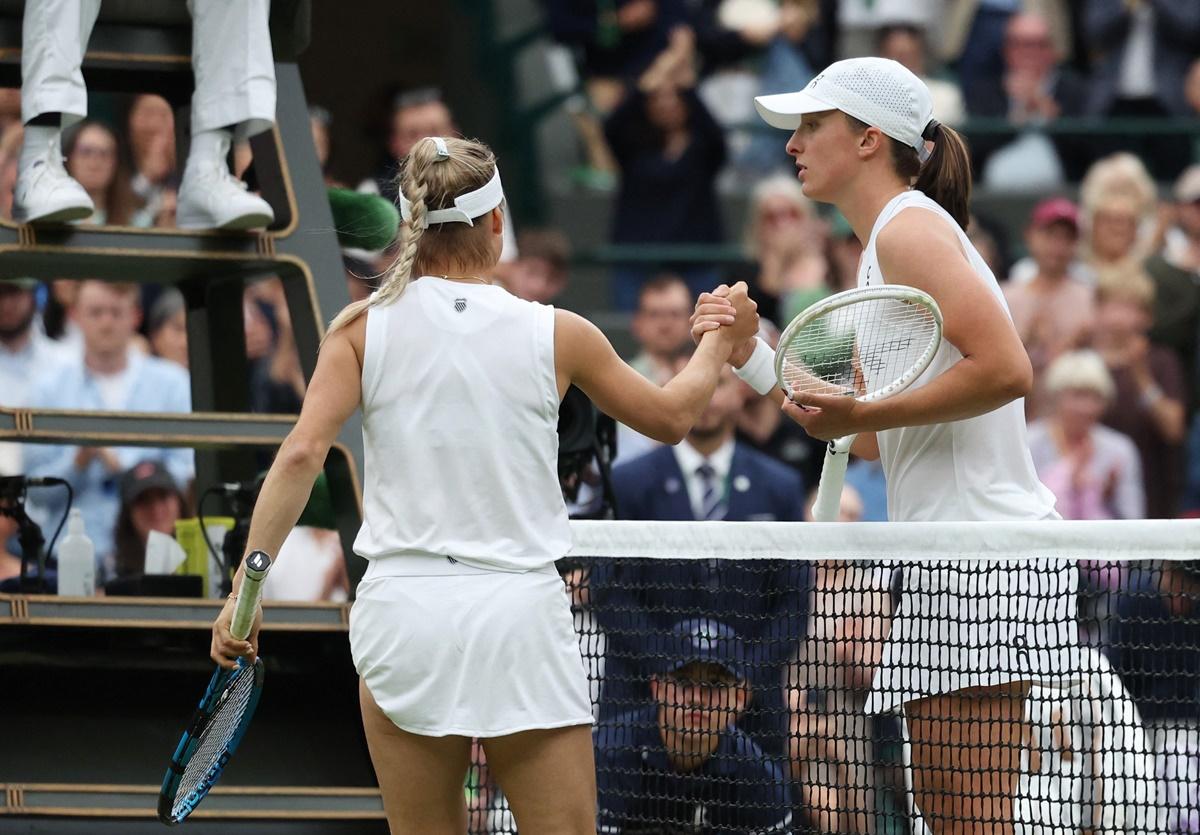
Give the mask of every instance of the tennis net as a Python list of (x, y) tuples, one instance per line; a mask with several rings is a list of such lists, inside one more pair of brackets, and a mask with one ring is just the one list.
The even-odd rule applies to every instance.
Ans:
[[(560, 563), (593, 696), (600, 833), (1047, 833), (1200, 833), (1200, 521), (1166, 522), (894, 523), (817, 524), (750, 523), (574, 522), (574, 551)], [(483, 766), (477, 766), (467, 786), (473, 832), (516, 832), (515, 823)]]

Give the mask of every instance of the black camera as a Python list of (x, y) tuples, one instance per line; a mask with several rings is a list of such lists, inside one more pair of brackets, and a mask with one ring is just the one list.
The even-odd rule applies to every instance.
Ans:
[(611, 479), (611, 466), (616, 454), (616, 421), (598, 410), (582, 390), (571, 385), (560, 405), (558, 431), (559, 442), (558, 473), (564, 499), (571, 508), (571, 517), (578, 519), (615, 519), (616, 508)]

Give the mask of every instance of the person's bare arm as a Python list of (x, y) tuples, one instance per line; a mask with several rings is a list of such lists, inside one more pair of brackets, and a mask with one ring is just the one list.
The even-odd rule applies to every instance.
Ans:
[(876, 245), (882, 271), (890, 283), (912, 286), (929, 293), (940, 306), (944, 320), (944, 338), (962, 353), (962, 359), (927, 384), (875, 403), (860, 403), (849, 398), (800, 394), (783, 409), (816, 438), (830, 439), (867, 431), (878, 431), (897, 427), (942, 423), (979, 416), (1027, 394), (1032, 385), (1033, 373), (1029, 358), (1003, 306), (969, 264), (953, 230), (944, 222), (931, 222), (927, 210), (914, 208), (903, 211), (880, 233)]
[(605, 413), (645, 435), (665, 443), (677, 443), (683, 438), (712, 397), (720, 370), (728, 358), (731, 348), (757, 331), (758, 319), (754, 303), (745, 295), (745, 288), (742, 284), (733, 294), (736, 322), (704, 337), (684, 370), (661, 388), (648, 381), (622, 361), (604, 335), (594, 324), (568, 311), (556, 310), (555, 360), (560, 395), (574, 382)]
[[(274, 558), (299, 518), (309, 498), (315, 479), (322, 469), (329, 450), (343, 424), (361, 403), (361, 357), (365, 338), (366, 316), (361, 316), (342, 330), (328, 337), (321, 347), (316, 368), (296, 424), (282, 443), (265, 480), (256, 503), (247, 540), (247, 551), (263, 550)], [(236, 641), (228, 631), (235, 603), (231, 597), (214, 623), (211, 653), (213, 661), (230, 668), (239, 656), (253, 657), (257, 652), (258, 616), (247, 641)], [(240, 567), (233, 580), (234, 594), (240, 589), (243, 573)]]

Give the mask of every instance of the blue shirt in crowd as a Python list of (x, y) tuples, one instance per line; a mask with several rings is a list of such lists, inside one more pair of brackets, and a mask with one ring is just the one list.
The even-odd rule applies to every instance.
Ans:
[(1133, 567), (1126, 588), (1118, 594), (1110, 625), (1108, 658), (1135, 700), (1140, 714), (1145, 719), (1161, 719), (1200, 718), (1200, 650), (1200, 599), (1191, 598), (1189, 610), (1179, 615), (1171, 612), (1159, 584), (1160, 571)]
[(751, 835), (788, 832), (792, 826), (792, 793), (783, 767), (765, 754), (748, 735), (732, 725), (722, 733), (716, 750), (701, 767), (688, 773), (672, 769), (657, 723), (656, 704), (599, 723), (593, 731), (596, 751), (599, 833), (634, 835), (641, 833), (701, 833), (708, 835)]
[[(66, 479), (74, 490), (74, 507), (80, 508), (88, 535), (94, 543), (101, 580), (105, 577), (106, 562), (112, 553), (114, 529), (119, 509), (117, 483), (120, 473), (111, 473), (100, 460), (93, 458), (82, 471), (75, 468), (75, 458), (79, 447), (74, 445), (28, 444), (24, 450), (26, 475), (40, 477), (51, 476)], [(177, 364), (130, 351), (122, 411), (175, 413), (191, 411), (189, 374)], [(55, 375), (42, 376), (29, 397), (30, 406), (51, 409), (110, 411), (95, 376), (79, 358), (62, 364)], [(124, 470), (143, 460), (160, 460), (174, 478), (183, 491), (194, 475), (194, 456), (191, 448), (110, 447)], [(65, 491), (46, 488), (31, 496), (30, 511), (49, 539), (66, 507)]]

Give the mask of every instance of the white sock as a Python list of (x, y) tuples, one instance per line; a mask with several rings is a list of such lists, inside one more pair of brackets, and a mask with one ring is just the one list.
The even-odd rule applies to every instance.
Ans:
[(23, 142), (19, 158), (19, 170), (24, 171), (38, 159), (43, 158), (52, 140), (61, 157), (61, 128), (53, 126), (27, 125), (24, 128)]
[(192, 134), (188, 159), (187, 163), (190, 168), (192, 164), (218, 162), (224, 165), (232, 140), (232, 132), (224, 129), (213, 129)]

